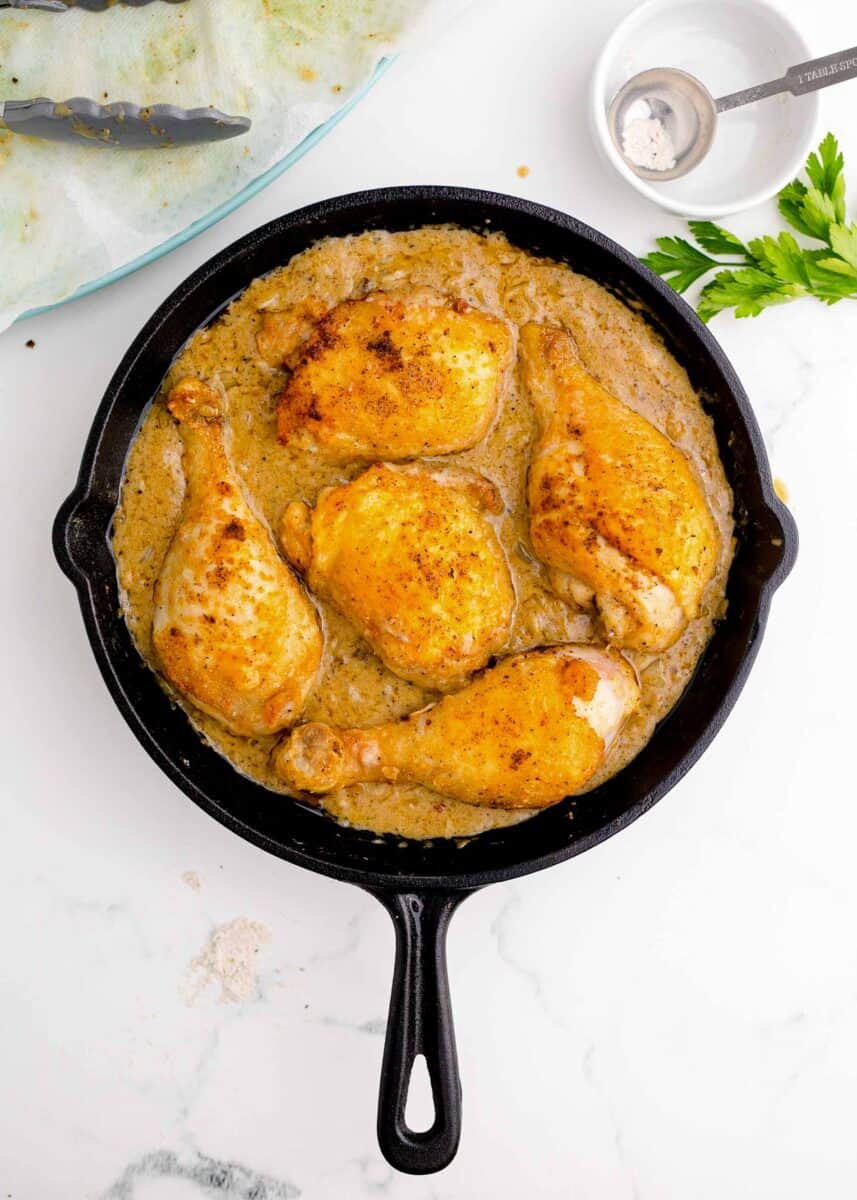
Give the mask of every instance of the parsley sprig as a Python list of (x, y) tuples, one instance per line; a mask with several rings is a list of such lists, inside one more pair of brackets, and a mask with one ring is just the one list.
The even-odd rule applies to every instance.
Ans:
[(745, 243), (729, 231), (709, 221), (689, 221), (689, 229), (696, 245), (681, 237), (657, 238), (658, 249), (641, 260), (681, 293), (712, 271), (717, 271), (700, 293), (696, 309), (705, 323), (724, 310), (733, 308), (736, 317), (758, 316), (765, 308), (810, 295), (830, 306), (845, 298), (857, 298), (857, 224), (846, 222), (844, 163), (836, 138), (829, 132), (816, 151), (810, 154), (804, 169), (808, 184), (797, 178), (779, 192), (778, 209), (785, 220), (799, 235), (822, 244), (821, 248), (806, 248), (789, 232), (756, 238)]

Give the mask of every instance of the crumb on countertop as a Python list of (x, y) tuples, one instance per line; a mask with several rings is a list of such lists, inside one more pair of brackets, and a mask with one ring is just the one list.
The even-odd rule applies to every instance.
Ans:
[(194, 891), (199, 891), (201, 887), (201, 880), (199, 875), (196, 871), (188, 870), (183, 873), (181, 877), (183, 882)]
[(530, 168), (527, 164), (522, 164), (517, 167), (516, 173), (519, 178), (526, 178), (530, 173)]
[(32, 349), (36, 347), (36, 343), (34, 339), (30, 338), (26, 342), (25, 344), (27, 348)]
[(790, 492), (784, 480), (779, 477), (775, 477), (773, 481), (774, 490), (779, 498), (784, 504), (788, 504), (790, 496)]

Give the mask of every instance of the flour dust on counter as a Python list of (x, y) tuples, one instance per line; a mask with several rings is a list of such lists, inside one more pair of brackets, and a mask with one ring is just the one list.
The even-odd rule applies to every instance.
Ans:
[[(143, 421), (128, 458), (113, 542), (126, 621), (143, 658), (156, 670), (152, 646), (153, 590), (179, 519), (184, 493), (181, 438), (164, 400), (172, 387), (189, 375), (206, 381), (226, 398), (231, 430), (231, 457), (259, 517), (275, 532), (293, 501), (314, 507), (321, 490), (352, 481), (368, 464), (332, 462), (311, 446), (277, 441), (277, 402), (290, 375), (286, 362), (309, 337), (320, 316), (346, 300), (407, 287), (433, 289), (505, 322), (516, 346), (519, 329), (532, 322), (564, 327), (573, 337), (583, 366), (616, 398), (647, 419), (685, 455), (701, 487), (720, 538), (716, 567), (697, 614), (670, 648), (655, 656), (625, 651), (640, 680), (641, 699), (584, 791), (599, 785), (634, 757), (681, 695), (724, 607), (725, 585), (733, 549), (732, 501), (711, 423), (686, 374), (645, 320), (592, 280), (555, 261), (534, 256), (511, 245), (503, 236), (439, 226), (398, 233), (379, 231), (320, 241), (268, 276), (254, 281), (213, 324), (196, 332), (176, 360)], [(509, 567), (515, 594), (515, 610), (503, 656), (551, 644), (604, 642), (592, 611), (557, 596), (530, 543), (526, 492), (527, 470), (537, 431), (534, 411), (518, 370), (512, 367), (503, 380), (498, 416), (482, 440), (468, 449), (423, 462), (484, 475), (501, 494), (504, 511), (491, 519)], [(438, 694), (402, 678), (387, 668), (347, 618), (323, 596), (315, 596), (325, 642), (320, 676), (300, 719), (348, 728), (392, 722), (438, 700)], [(395, 781), (356, 784), (316, 799), (300, 793), (301, 801), (320, 804), (336, 819), (362, 828), (412, 838), (464, 838), (525, 820), (530, 813), (470, 804)], [(282, 797), (290, 794), (271, 764), (277, 737), (240, 737), (172, 692), (202, 736), (240, 771)]]
[(271, 941), (271, 932), (265, 925), (244, 917), (238, 917), (215, 928), (202, 948), (189, 965), (182, 989), (185, 1002), (190, 1008), (196, 1005), (212, 984), (219, 985), (219, 1003), (238, 1003), (251, 999), (257, 984), (256, 959), (261, 949)]

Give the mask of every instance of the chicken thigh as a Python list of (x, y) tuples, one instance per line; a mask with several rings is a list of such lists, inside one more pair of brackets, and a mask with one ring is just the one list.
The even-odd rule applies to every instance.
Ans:
[(305, 576), (312, 592), (326, 595), (355, 624), (385, 664), (403, 678), (434, 690), (451, 690), (460, 685), (505, 645), (514, 613), (515, 597), (506, 560), (495, 532), (483, 511), (502, 512), (502, 502), (494, 486), (485, 478), (463, 470), (375, 464), (351, 482), (322, 492), (313, 511), (298, 501), (287, 506), (280, 531), (285, 554)]
[(582, 788), (598, 768), (609, 745), (640, 697), (635, 675), (627, 662), (615, 653), (591, 646), (566, 646), (532, 651), (508, 658), (478, 677), (462, 690), (403, 720), (365, 729), (339, 729), (317, 722), (298, 727), (281, 742), (275, 754), (275, 769), (291, 788), (323, 794), (359, 782), (381, 781), (422, 784), (439, 793), (471, 804), (520, 808), (543, 808)]
[(171, 390), (167, 406), (179, 423), (184, 446), (183, 466), (187, 483), (183, 510), (156, 584), (152, 643), (164, 676), (196, 705), (237, 734), (255, 736), (278, 732), (298, 718), (321, 661), (322, 637), (317, 615), (303, 589), (279, 555), (268, 529), (252, 510), (227, 453), (225, 408), (218, 394), (198, 379), (186, 378)]
[(362, 299), (344, 301), (324, 316), (297, 352), (294, 369), (278, 402), (278, 438), (283, 444), (316, 446), (330, 461), (382, 458), (393, 460), (459, 451), (475, 445), (488, 431), (496, 415), (501, 389), (511, 363), (512, 345), (509, 329), (501, 320), (426, 288), (400, 293), (373, 292)]
[(609, 639), (616, 645), (656, 654), (669, 647), (698, 612), (701, 598), (714, 572), (719, 548), (718, 532), (695, 474), (683, 453), (648, 421), (607, 392), (581, 365), (571, 336), (561, 328), (529, 324), (522, 330), (520, 346), (524, 380), (534, 405), (540, 436), (533, 451), (528, 480), (531, 537), (535, 553), (547, 566), (556, 592), (586, 607), (594, 602)]

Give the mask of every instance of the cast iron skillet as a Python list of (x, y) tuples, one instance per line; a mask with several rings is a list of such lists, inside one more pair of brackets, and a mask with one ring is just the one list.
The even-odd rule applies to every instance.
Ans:
[[(396, 925), (396, 959), (380, 1086), (378, 1137), (383, 1154), (398, 1170), (423, 1174), (441, 1169), (453, 1159), (460, 1136), (461, 1100), (445, 958), (445, 930), (458, 903), (477, 888), (548, 867), (576, 855), (622, 830), (668, 792), (706, 749), (738, 697), (756, 656), (773, 592), (793, 566), (798, 542), (793, 520), (774, 495), (763, 443), (747, 397), (719, 345), (682, 300), (624, 249), (567, 215), (509, 196), (449, 187), (410, 187), (357, 193), (322, 202), (278, 219), (230, 246), (193, 274), (162, 304), (133, 343), (112, 379), (92, 425), (76, 487), (57, 514), (53, 542), (60, 566), (76, 586), (91, 646), (113, 698), (140, 742), (171, 779), (204, 810), (242, 837), (290, 862), (362, 887), (380, 899)], [(687, 370), (713, 419), (722, 458), (735, 495), (738, 547), (728, 585), (728, 615), (719, 625), (689, 688), (639, 756), (617, 776), (576, 804), (572, 821), (568, 799), (517, 827), (486, 833), (466, 844), (406, 842), (340, 826), (315, 809), (277, 797), (239, 774), (196, 735), (182, 711), (173, 707), (137, 652), (121, 617), (110, 535), (126, 456), (146, 405), (157, 394), (166, 371), (192, 332), (213, 318), (254, 279), (279, 266), (318, 238), (375, 229), (404, 230), (436, 221), (504, 232), (519, 247), (565, 261), (641, 310)], [(430, 1130), (416, 1133), (406, 1126), (405, 1105), (413, 1060), (422, 1053), (427, 1059), (436, 1116)]]

